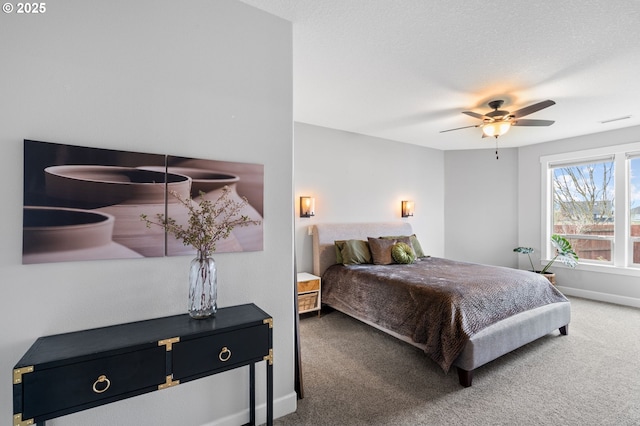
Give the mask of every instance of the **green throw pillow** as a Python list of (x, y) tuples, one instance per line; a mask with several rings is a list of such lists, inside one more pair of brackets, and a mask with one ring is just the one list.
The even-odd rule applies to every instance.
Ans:
[(401, 242), (397, 242), (399, 243), (394, 244), (391, 251), (392, 256), (396, 263), (403, 264), (409, 264), (415, 262), (415, 254), (412, 248), (408, 244)]
[(361, 240), (347, 240), (345, 241), (336, 241), (335, 244), (339, 249), (342, 260), (342, 264), (346, 265), (363, 264), (372, 263), (372, 256), (369, 247), (368, 242)]
[(344, 240), (340, 240), (338, 241), (334, 241), (335, 252), (336, 256), (336, 263), (339, 264), (343, 264), (343, 260), (341, 252), (345, 242)]
[(410, 236), (411, 238), (411, 244), (414, 251), (416, 257), (424, 257), (426, 256), (415, 234), (414, 234)]

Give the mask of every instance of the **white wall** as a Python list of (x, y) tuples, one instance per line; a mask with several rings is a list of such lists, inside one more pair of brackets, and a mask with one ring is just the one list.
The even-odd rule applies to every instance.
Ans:
[[(292, 39), (290, 23), (232, 0), (178, 2), (166, 0), (108, 1), (63, 0), (47, 3), (47, 13), (37, 16), (5, 14), (0, 15), (0, 122), (0, 176), (3, 183), (3, 201), (0, 205), (0, 272), (3, 280), (0, 290), (0, 417), (5, 425), (12, 416), (11, 370), (38, 336), (181, 313), (186, 311), (188, 257), (157, 258), (30, 265), (21, 265), (22, 217), (22, 140), (30, 139), (86, 146), (265, 164), (264, 252), (215, 254), (219, 272), (219, 306), (254, 302), (274, 317), (275, 415), (280, 416), (296, 409), (293, 388), (293, 244)], [(50, 425), (184, 425), (239, 424), (248, 421), (248, 368), (244, 368), (53, 420)], [(258, 421), (264, 421), (264, 362), (257, 369)]]
[[(640, 141), (640, 126), (588, 135), (520, 148), (518, 154), (518, 218), (518, 245), (534, 247), (535, 253), (539, 254), (541, 245), (541, 195), (540, 156), (569, 152)], [(638, 277), (611, 273), (603, 273), (588, 271), (579, 266), (575, 269), (571, 269), (554, 266), (559, 287), (567, 294), (580, 296), (640, 307), (640, 281)], [(521, 265), (528, 260), (522, 256)]]
[(445, 253), (447, 258), (458, 260), (504, 266), (515, 267), (518, 260), (512, 248), (517, 247), (518, 213), (518, 192), (517, 149), (500, 149), (498, 161), (495, 157), (495, 151), (491, 150), (475, 150), (445, 151)]
[[(410, 222), (426, 253), (436, 256), (444, 256), (444, 164), (442, 151), (368, 136), (295, 122), (294, 132), (295, 144), (294, 164), (295, 168), (295, 192), (296, 214), (295, 219), (297, 266), (299, 271), (312, 272), (312, 242), (307, 230), (310, 225), (318, 223), (388, 222), (404, 220)], [(316, 198), (316, 215), (311, 218), (299, 218), (299, 199), (300, 195), (310, 195)], [(402, 200), (415, 200), (415, 216), (411, 218), (401, 218), (400, 206)]]

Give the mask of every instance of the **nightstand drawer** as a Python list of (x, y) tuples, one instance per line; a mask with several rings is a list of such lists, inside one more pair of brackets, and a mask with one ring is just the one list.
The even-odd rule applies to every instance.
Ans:
[(193, 376), (197, 376), (240, 363), (246, 363), (251, 360), (261, 359), (269, 354), (269, 329), (267, 324), (247, 328), (231, 332), (182, 341), (173, 345), (173, 380), (182, 380)]
[(165, 382), (166, 363), (165, 347), (154, 347), (148, 349), (49, 368), (40, 369), (36, 366), (33, 372), (22, 375), (24, 398), (22, 418), (27, 419), (64, 411), (87, 404), (91, 404), (103, 399), (108, 399), (149, 387), (156, 387)]
[(314, 280), (304, 281), (299, 281), (297, 284), (297, 289), (298, 293), (316, 290), (320, 290), (320, 279), (312, 279)]

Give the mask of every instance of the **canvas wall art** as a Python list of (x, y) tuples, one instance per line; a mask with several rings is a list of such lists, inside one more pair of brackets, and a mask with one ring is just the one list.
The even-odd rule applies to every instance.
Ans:
[[(166, 233), (159, 227), (148, 228), (140, 218), (141, 213), (150, 216), (164, 214), (186, 224), (186, 210), (169, 192), (174, 191), (182, 197), (193, 197), (196, 201), (200, 195), (211, 200), (217, 199), (226, 185), (234, 198), (247, 197), (248, 203), (243, 213), (254, 220), (263, 221), (264, 166), (259, 164), (231, 162), (85, 147), (38, 141), (24, 140), (24, 153), (23, 264), (102, 259), (151, 257), (195, 254), (194, 250)], [(217, 245), (216, 252), (258, 251), (263, 249), (263, 224), (234, 229), (231, 236)]]

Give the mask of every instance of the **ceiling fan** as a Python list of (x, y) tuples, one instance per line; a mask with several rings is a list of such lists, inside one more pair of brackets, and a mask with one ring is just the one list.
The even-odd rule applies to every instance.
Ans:
[(556, 103), (551, 100), (547, 100), (533, 104), (515, 111), (511, 112), (504, 110), (500, 110), (504, 102), (503, 100), (493, 100), (487, 105), (494, 110), (484, 114), (482, 114), (471, 111), (463, 111), (463, 114), (482, 120), (482, 123), (475, 125), (467, 126), (451, 129), (441, 131), (440, 133), (474, 127), (474, 128), (481, 127), (483, 132), (482, 138), (492, 136), (496, 138), (503, 135), (508, 132), (511, 126), (550, 126), (555, 122), (551, 120), (543, 120), (521, 119), (523, 117), (551, 106)]

